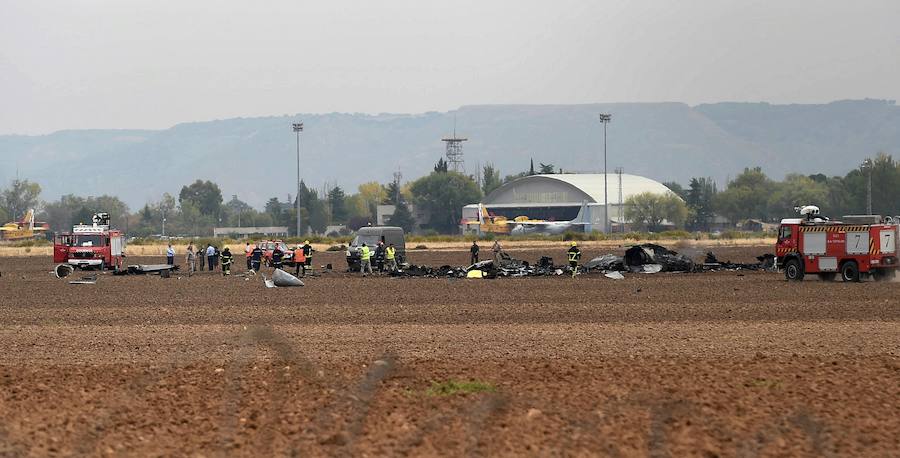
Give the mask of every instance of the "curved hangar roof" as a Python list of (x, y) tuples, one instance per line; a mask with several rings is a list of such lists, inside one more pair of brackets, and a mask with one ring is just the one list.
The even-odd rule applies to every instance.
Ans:
[[(485, 197), (483, 204), (487, 205), (522, 204), (560, 204), (581, 205), (585, 200), (589, 203), (604, 203), (603, 182), (604, 174), (549, 174), (527, 176), (509, 182), (498, 188)], [(635, 175), (622, 174), (622, 183), (623, 201), (636, 194), (648, 192), (662, 194), (671, 192), (664, 184), (651, 179)], [(618, 189), (619, 183), (617, 174), (609, 174), (607, 179), (609, 200), (612, 205), (618, 203)]]

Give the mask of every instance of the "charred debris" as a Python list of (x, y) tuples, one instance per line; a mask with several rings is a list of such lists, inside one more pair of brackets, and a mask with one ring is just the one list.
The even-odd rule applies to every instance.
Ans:
[[(708, 251), (703, 263), (694, 262), (690, 257), (656, 244), (646, 243), (628, 248), (623, 256), (607, 254), (596, 257), (579, 267), (579, 273), (600, 272), (608, 278), (620, 279), (627, 273), (642, 273), (649, 274), (664, 272), (698, 273), (712, 271), (770, 270), (774, 268), (775, 255), (767, 254), (756, 257), (759, 262), (750, 264), (718, 260), (714, 253)], [(573, 272), (568, 265), (556, 265), (551, 257), (543, 256), (534, 264), (510, 257), (507, 253), (501, 253), (499, 264), (490, 259), (467, 266), (455, 266), (445, 265), (438, 267), (419, 265), (411, 265), (390, 275), (397, 277), (466, 278), (473, 271), (481, 271), (475, 278), (557, 276)]]

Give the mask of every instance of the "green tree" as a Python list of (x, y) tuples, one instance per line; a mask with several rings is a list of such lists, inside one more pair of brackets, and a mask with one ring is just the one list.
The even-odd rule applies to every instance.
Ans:
[[(551, 163), (549, 164), (539, 163), (539, 173), (542, 174), (554, 174), (556, 169), (556, 167)], [(532, 164), (532, 168), (533, 170), (533, 166)]]
[(462, 207), (473, 202), (478, 202), (481, 196), (480, 190), (474, 181), (469, 177), (456, 172), (434, 172), (427, 176), (420, 178), (412, 183), (411, 189), (416, 206), (429, 214), (430, 219), (429, 224), (435, 230), (445, 233), (451, 233), (456, 231), (460, 220)]
[(385, 186), (386, 197), (382, 203), (386, 205), (396, 205), (402, 200), (401, 195), (401, 188), (399, 183), (395, 181), (392, 181)]
[(529, 171), (528, 171), (527, 175), (530, 176), (536, 175), (535, 168), (534, 169), (533, 157), (530, 161)]
[(191, 202), (199, 210), (201, 214), (209, 216), (218, 216), (223, 200), (222, 194), (220, 188), (214, 183), (210, 181), (203, 181), (199, 179), (189, 186), (183, 186), (179, 194), (179, 205), (187, 201)]
[(448, 164), (443, 158), (439, 158), (439, 161), (435, 164), (434, 168), (434, 172), (440, 173), (444, 173), (448, 172)]
[(358, 193), (367, 210), (369, 216), (374, 222), (377, 212), (377, 205), (385, 201), (388, 195), (384, 187), (379, 183), (374, 181), (359, 185), (358, 189)]
[(328, 191), (327, 198), (329, 207), (331, 211), (332, 219), (335, 223), (345, 223), (348, 217), (348, 212), (346, 202), (346, 196), (344, 192), (341, 188), (337, 186)]
[(655, 232), (661, 230), (663, 221), (668, 221), (676, 227), (682, 227), (688, 212), (687, 207), (681, 199), (673, 193), (661, 194), (646, 192), (629, 197), (625, 202), (625, 217), (633, 224), (647, 231)]
[(38, 206), (41, 189), (39, 184), (24, 180), (15, 179), (11, 183), (9, 187), (0, 194), (0, 204), (9, 218), (14, 219), (22, 218), (28, 209), (34, 209)]
[(394, 213), (389, 218), (388, 223), (394, 226), (398, 226), (404, 229), (404, 231), (408, 233), (413, 231), (415, 227), (415, 220), (406, 203), (401, 201), (396, 206)]
[(277, 197), (272, 197), (265, 203), (264, 211), (271, 216), (273, 222), (277, 224), (281, 224), (284, 222), (283, 207), (281, 203)]
[(663, 182), (662, 184), (675, 194), (683, 199), (686, 199), (686, 190), (677, 182), (672, 181), (670, 182)]
[(783, 182), (775, 183), (773, 187), (774, 189), (768, 200), (768, 207), (773, 215), (781, 215), (786, 216), (794, 213), (794, 208), (798, 206), (809, 205), (820, 205), (827, 201), (828, 197), (828, 189), (826, 185), (815, 181), (809, 177), (797, 174), (789, 174)]
[(770, 216), (768, 205), (769, 197), (774, 189), (774, 184), (762, 171), (759, 166), (752, 169), (747, 168), (730, 183), (726, 190), (716, 195), (715, 204), (716, 212), (726, 217), (731, 221), (735, 223), (742, 219), (753, 218), (769, 222)]
[(714, 200), (717, 193), (716, 183), (710, 178), (692, 178), (684, 197), (683, 197), (689, 210), (688, 225), (691, 230), (699, 230), (708, 231), (713, 218), (715, 215)]
[(484, 195), (488, 195), (503, 184), (500, 178), (500, 172), (493, 165), (489, 163), (483, 166), (482, 181), (482, 191)]
[(62, 196), (58, 201), (44, 203), (40, 219), (47, 222), (53, 231), (60, 231), (71, 230), (72, 225), (78, 223), (90, 223), (94, 214), (102, 211), (110, 214), (110, 226), (124, 230), (128, 215), (128, 208), (126, 204), (116, 197), (105, 195), (97, 197), (90, 197), (84, 198), (70, 194)]
[(250, 215), (254, 210), (251, 206), (242, 200), (238, 199), (237, 195), (233, 195), (231, 200), (225, 204), (223, 210), (227, 210), (229, 225), (241, 227), (252, 218)]

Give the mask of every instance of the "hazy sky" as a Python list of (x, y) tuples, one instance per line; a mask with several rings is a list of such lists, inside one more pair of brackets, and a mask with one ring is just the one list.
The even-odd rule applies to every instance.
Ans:
[(793, 0), (517, 1), (238, 1), (158, 0), (60, 1), (0, 0), (0, 133), (35, 133), (75, 128), (164, 128), (180, 122), (233, 117), (319, 112), (401, 112), (446, 111), (466, 104), (680, 101), (692, 104), (718, 101), (821, 102), (847, 98), (900, 98), (900, 0), (853, 1)]

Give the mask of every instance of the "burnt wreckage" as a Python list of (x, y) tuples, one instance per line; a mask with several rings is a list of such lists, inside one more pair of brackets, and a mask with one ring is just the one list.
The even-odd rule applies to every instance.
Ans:
[[(691, 258), (659, 245), (648, 243), (629, 247), (623, 256), (612, 254), (606, 254), (592, 259), (579, 268), (584, 272), (596, 271), (605, 272), (645, 273), (670, 272), (697, 272), (723, 270), (762, 270), (771, 269), (774, 265), (774, 255), (768, 254), (757, 257), (758, 263), (746, 264), (718, 261), (713, 253), (708, 253), (703, 263), (695, 263)], [(465, 278), (470, 271), (482, 271), (480, 278), (542, 276), (556, 276), (572, 270), (568, 265), (555, 266), (551, 257), (543, 256), (534, 264), (513, 258), (501, 252), (499, 264), (490, 259), (464, 267), (457, 267), (446, 265), (435, 267), (411, 265), (390, 275), (400, 277), (434, 277)]]

